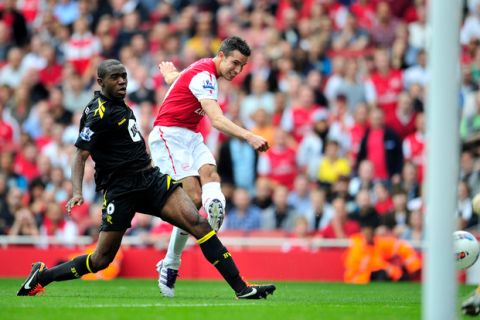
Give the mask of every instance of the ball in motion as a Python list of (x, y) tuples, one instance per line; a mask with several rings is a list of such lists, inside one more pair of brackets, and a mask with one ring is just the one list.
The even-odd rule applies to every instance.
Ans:
[(479, 244), (476, 238), (470, 232), (460, 230), (453, 233), (454, 245), (454, 249), (456, 261), (456, 269), (466, 269), (472, 266), (476, 262), (478, 258), (480, 253), (480, 249)]

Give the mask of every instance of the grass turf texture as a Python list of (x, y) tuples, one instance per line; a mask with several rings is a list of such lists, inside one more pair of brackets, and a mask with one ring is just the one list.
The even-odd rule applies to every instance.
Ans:
[[(19, 319), (51, 320), (78, 319), (131, 319), (135, 320), (150, 319), (246, 319), (250, 320), (321, 319), (331, 320), (342, 319), (366, 319), (370, 320), (405, 319), (421, 319), (421, 285), (412, 283), (379, 283), (359, 286), (336, 283), (302, 282), (276, 282), (277, 291), (266, 300), (236, 300), (231, 289), (222, 281), (178, 281), (176, 289), (177, 296), (173, 299), (165, 298), (160, 296), (155, 280), (122, 279), (110, 281), (83, 281), (79, 280), (53, 283), (49, 285), (43, 295), (35, 297), (17, 297), (16, 293), (23, 279), (0, 279), (0, 319), (14, 320)], [(472, 292), (474, 286), (460, 286), (457, 304), (458, 309), (462, 299)]]

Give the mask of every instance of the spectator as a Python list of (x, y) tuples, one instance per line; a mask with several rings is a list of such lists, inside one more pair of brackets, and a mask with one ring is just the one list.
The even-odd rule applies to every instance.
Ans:
[(86, 89), (80, 74), (73, 72), (71, 76), (66, 79), (63, 88), (64, 95), (63, 96), (63, 104), (66, 110), (72, 113), (79, 111), (82, 112), (84, 107), (91, 99), (91, 93)]
[(7, 235), (14, 236), (39, 236), (39, 231), (36, 224), (34, 217), (31, 211), (26, 208), (22, 208), (15, 213), (15, 219)]
[(391, 48), (395, 39), (395, 32), (399, 27), (401, 23), (393, 16), (389, 5), (386, 1), (382, 1), (377, 4), (374, 23), (370, 29), (370, 38), (374, 46), (379, 47), (387, 48)]
[(402, 168), (403, 158), (401, 142), (397, 134), (391, 129), (385, 126), (384, 118), (384, 114), (382, 110), (376, 109), (371, 111), (370, 116), (370, 127), (366, 132), (362, 140), (359, 153), (358, 152), (357, 164), (366, 159), (370, 160), (374, 167), (374, 175), (375, 179), (387, 181), (388, 179), (398, 180)]
[(350, 196), (354, 196), (361, 190), (367, 190), (373, 196), (374, 182), (375, 182), (374, 175), (374, 167), (372, 162), (368, 160), (364, 160), (359, 163), (358, 169), (358, 174), (351, 179), (348, 188)]
[(480, 131), (480, 103), (478, 102), (477, 101), (475, 112), (470, 115), (469, 115), (462, 117), (460, 127), (460, 135), (463, 141), (467, 141), (472, 139), (476, 137), (476, 136)]
[(469, 13), (468, 17), (466, 18), (462, 27), (461, 28), (460, 37), (460, 41), (462, 45), (467, 45), (471, 41), (475, 39), (480, 39), (480, 3), (476, 3), (475, 11)]
[(320, 185), (328, 190), (330, 190), (332, 186), (340, 177), (345, 176), (349, 176), (351, 172), (351, 167), (347, 158), (339, 156), (339, 145), (337, 141), (333, 140), (327, 140), (326, 145), (325, 153), (319, 164), (318, 172), (317, 176), (317, 180)]
[(22, 207), (22, 191), (17, 188), (13, 187), (8, 190), (5, 200), (0, 200), (0, 234), (4, 235), (8, 234), (8, 233), (14, 222), (16, 214)]
[(321, 232), (317, 233), (323, 238), (336, 239), (343, 239), (347, 238), (361, 230), (357, 222), (349, 217), (348, 212), (346, 206), (346, 200), (342, 198), (337, 198), (332, 201), (333, 212), (333, 216), (329, 224), (319, 231)]
[(422, 48), (417, 55), (416, 64), (409, 67), (404, 71), (404, 82), (403, 86), (408, 91), (413, 84), (418, 84), (424, 87), (427, 85), (428, 77), (426, 66), (426, 52)]
[(269, 115), (273, 114), (274, 110), (274, 97), (273, 93), (269, 92), (267, 84), (259, 73), (252, 77), (251, 82), (251, 93), (245, 97), (242, 101), (240, 105), (240, 118), (247, 128), (252, 128), (253, 126), (251, 116), (259, 109), (264, 109)]
[(89, 67), (92, 58), (100, 53), (100, 40), (90, 32), (88, 28), (88, 22), (86, 17), (79, 17), (73, 24), (73, 33), (67, 43), (64, 44), (63, 53), (67, 62), (72, 63), (75, 69), (80, 75), (84, 75)]
[(366, 91), (367, 102), (371, 105), (377, 106), (384, 111), (386, 119), (395, 111), (398, 96), (403, 88), (403, 75), (401, 71), (392, 68), (387, 49), (377, 49), (374, 54), (374, 61), (375, 69), (367, 80), (366, 87), (367, 93)]
[(352, 13), (348, 13), (346, 19), (345, 25), (338, 31), (334, 34), (333, 45), (333, 49), (339, 51), (343, 50), (347, 51), (359, 51), (364, 50), (367, 46), (369, 42), (368, 32), (364, 29), (359, 26), (357, 21), (357, 17)]
[(424, 217), (422, 211), (418, 209), (412, 211), (409, 217), (408, 222), (405, 229), (401, 235), (400, 234), (400, 239), (410, 241), (415, 241), (419, 242), (424, 240), (423, 221)]
[(251, 131), (255, 134), (259, 135), (263, 137), (268, 141), (269, 145), (273, 145), (276, 127), (272, 125), (272, 114), (267, 112), (264, 108), (258, 108), (251, 116), (252, 121), (253, 119)]
[(136, 79), (138, 86), (135, 90), (128, 95), (129, 100), (138, 105), (144, 102), (148, 102), (153, 105), (156, 103), (155, 98), (155, 93), (148, 81), (148, 72), (146, 68), (142, 65), (136, 68), (134, 74), (134, 78)]
[(424, 176), (424, 169), (426, 156), (425, 153), (425, 128), (424, 113), (418, 113), (416, 119), (415, 123), (416, 131), (406, 136), (402, 144), (402, 148), (405, 161), (410, 161), (416, 166), (417, 170), (417, 174), (418, 182), (422, 183)]
[(296, 159), (297, 164), (301, 171), (307, 173), (310, 179), (315, 180), (317, 176), (318, 167), (324, 152), (325, 143), (329, 133), (328, 116), (329, 116), (328, 111), (324, 109), (319, 109), (312, 114), (313, 129), (304, 137), (297, 150)]
[(415, 132), (415, 127), (417, 114), (414, 108), (410, 95), (406, 92), (402, 92), (398, 98), (397, 105), (395, 111), (391, 113), (389, 118), (385, 118), (385, 123), (389, 128), (393, 129), (402, 141), (406, 136)]
[(326, 194), (325, 190), (319, 189), (313, 189), (310, 194), (310, 206), (307, 211), (299, 213), (305, 216), (309, 222), (309, 230), (314, 230), (316, 231), (324, 229), (330, 222), (333, 216), (333, 210), (331, 206), (327, 201)]
[(287, 186), (290, 190), (293, 186), (294, 178), (298, 172), (295, 159), (296, 153), (294, 149), (288, 146), (288, 134), (284, 131), (280, 129), (276, 130), (274, 143), (268, 151), (260, 156), (258, 166), (258, 172), (260, 176), (269, 178), (273, 183)]
[(224, 183), (230, 183), (237, 187), (243, 188), (249, 191), (252, 196), (255, 192), (254, 187), (257, 175), (258, 153), (245, 141), (232, 137), (228, 139), (221, 145), (218, 160), (218, 172)]
[(4, 106), (0, 101), (0, 153), (4, 151), (12, 150), (14, 146), (14, 129), (11, 123), (4, 118), (4, 113), (6, 113), (4, 110)]
[(303, 174), (298, 174), (295, 178), (293, 187), (292, 191), (287, 194), (287, 201), (289, 205), (293, 207), (296, 212), (303, 213), (309, 209), (310, 205), (310, 182), (307, 176)]
[(74, 244), (75, 240), (78, 235), (78, 229), (75, 223), (71, 220), (65, 217), (62, 209), (58, 203), (50, 202), (47, 206), (45, 217), (43, 224), (40, 229), (40, 234), (44, 237), (48, 236), (53, 237), (61, 244)]
[(7, 58), (7, 54), (9, 50), (13, 47), (12, 43), (10, 42), (8, 38), (9, 34), (9, 30), (6, 23), (4, 21), (0, 21), (0, 66), (4, 64), (6, 62)]
[(272, 205), (272, 193), (273, 193), (272, 189), (273, 189), (270, 179), (266, 178), (259, 177), (256, 181), (255, 186), (255, 195), (252, 201), (252, 204), (263, 210), (267, 208), (271, 205)]
[(404, 164), (401, 175), (400, 182), (394, 184), (396, 188), (400, 188), (406, 191), (407, 194), (408, 204), (421, 196), (420, 183), (419, 185), (417, 174), (417, 169), (415, 165), (411, 162), (407, 161)]
[(389, 212), (384, 215), (380, 217), (380, 223), (383, 228), (385, 228), (385, 232), (396, 237), (400, 237), (405, 234), (410, 227), (409, 224), (411, 212), (407, 207), (407, 195), (405, 191), (401, 189), (397, 189), (399, 190), (394, 191), (392, 196), (393, 208)]
[(460, 161), (460, 180), (466, 181), (470, 190), (471, 190), (471, 194), (477, 194), (480, 190), (480, 172), (478, 160), (475, 157), (474, 153), (470, 150), (465, 150), (461, 152)]
[(369, 110), (367, 105), (365, 103), (361, 103), (357, 106), (353, 116), (354, 121), (348, 132), (350, 149), (348, 153), (349, 160), (353, 163), (356, 163), (359, 150), (362, 139), (366, 132), (368, 127)]
[(15, 157), (14, 152), (8, 151), (0, 154), (0, 173), (2, 173), (6, 176), (7, 184), (8, 188), (17, 188), (23, 191), (27, 190), (28, 183), (26, 178), (22, 175), (16, 172), (14, 168), (15, 164)]
[(381, 182), (376, 182), (374, 188), (374, 195), (375, 193), (374, 199), (375, 207), (374, 205), (376, 212), (380, 215), (384, 215), (388, 213), (393, 207), (393, 202), (391, 197), (390, 192), (386, 184)]
[(424, 51), (426, 47), (427, 39), (427, 30), (426, 13), (426, 9), (424, 4), (420, 2), (416, 6), (416, 12), (417, 20), (413, 22), (409, 23), (408, 28), (409, 39), (408, 40), (409, 47), (413, 55), (417, 54), (417, 61), (419, 60), (419, 56), (420, 52)]
[(6, 0), (3, 4), (3, 8), (0, 9), (0, 20), (5, 22), (9, 30), (11, 30), (10, 40), (14, 45), (19, 47), (23, 47), (27, 45), (30, 37), (25, 18), (22, 13), (18, 11), (16, 6), (18, 1), (14, 0)]
[(26, 67), (22, 63), (23, 57), (23, 53), (21, 49), (17, 47), (12, 47), (8, 52), (7, 58), (7, 62), (0, 70), (0, 85), (7, 85), (10, 87), (15, 89), (19, 87), (27, 71)]
[(474, 214), (472, 206), (472, 198), (469, 187), (467, 182), (463, 181), (459, 181), (457, 187), (457, 230), (465, 230), (477, 225), (478, 221), (478, 215)]
[(284, 186), (279, 185), (274, 188), (273, 196), (272, 198), (273, 202), (271, 206), (263, 211), (261, 214), (261, 228), (265, 230), (282, 230), (290, 232), (294, 230), (294, 222), (297, 216), (298, 216), (297, 211), (292, 205), (288, 203), (288, 199), (289, 193), (288, 189)]
[(362, 73), (360, 72), (359, 65), (356, 59), (352, 58), (346, 59), (345, 71), (345, 75), (338, 87), (337, 99), (341, 93), (341, 95), (345, 96), (348, 108), (349, 113), (354, 113), (359, 104), (367, 102), (367, 91), (365, 82), (363, 80)]
[(225, 229), (232, 230), (239, 230), (248, 231), (257, 230), (261, 228), (261, 214), (260, 209), (251, 203), (251, 199), (248, 191), (244, 189), (239, 188), (234, 191), (233, 202), (234, 207), (227, 214), (226, 218), (226, 222), (224, 223)]

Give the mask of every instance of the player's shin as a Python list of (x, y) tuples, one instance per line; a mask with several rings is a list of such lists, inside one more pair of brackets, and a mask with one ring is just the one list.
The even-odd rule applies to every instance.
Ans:
[(90, 255), (83, 255), (75, 258), (67, 262), (61, 264), (52, 268), (48, 269), (41, 273), (41, 277), (39, 281), (41, 285), (45, 286), (54, 281), (61, 281), (75, 279), (79, 278), (83, 275), (92, 272), (90, 265)]
[(247, 285), (243, 279), (241, 278), (238, 270), (230, 254), (217, 237), (214, 231), (212, 231), (200, 239), (197, 240), (206, 259), (213, 264), (220, 273), (235, 292), (241, 292)]

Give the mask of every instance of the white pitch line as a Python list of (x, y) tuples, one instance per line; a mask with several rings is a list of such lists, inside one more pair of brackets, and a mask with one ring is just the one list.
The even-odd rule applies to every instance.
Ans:
[[(243, 307), (251, 305), (259, 305), (259, 303), (245, 303), (241, 304), (237, 303), (222, 303), (210, 304), (206, 303), (200, 304), (169, 304), (153, 303), (151, 304), (79, 304), (69, 305), (68, 308), (77, 308), (81, 309), (86, 308), (149, 308), (153, 307), (172, 308), (197, 307), (209, 307), (207, 308), (219, 306), (220, 307), (226, 306), (231, 307)], [(24, 305), (20, 306), (18, 305), (16, 307), (30, 308), (34, 308), (37, 306), (29, 305)]]

